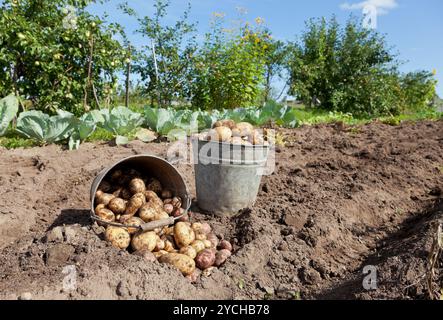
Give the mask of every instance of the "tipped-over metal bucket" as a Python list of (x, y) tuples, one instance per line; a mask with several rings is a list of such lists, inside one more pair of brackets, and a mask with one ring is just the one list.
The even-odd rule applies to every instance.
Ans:
[(193, 137), (192, 142), (194, 160), (196, 189), (198, 206), (205, 211), (220, 214), (234, 214), (245, 208), (252, 207), (256, 200), (262, 176), (265, 170), (268, 156), (270, 150), (268, 146), (260, 145), (249, 146), (207, 141), (202, 141)]
[[(148, 176), (158, 179), (161, 183), (163, 187), (171, 191), (175, 196), (179, 196), (182, 200), (182, 207), (185, 211), (186, 215), (191, 205), (191, 198), (187, 187), (183, 178), (176, 168), (167, 161), (158, 157), (150, 155), (136, 155), (134, 156), (130, 156), (115, 163), (109, 167), (101, 171), (93, 181), (90, 191), (90, 203), (91, 215), (93, 219), (100, 220), (95, 214), (95, 195), (100, 184), (110, 172), (120, 168), (130, 168), (135, 169)], [(140, 227), (140, 229), (147, 230), (151, 229), (152, 230), (159, 226), (173, 224), (175, 219), (172, 217), (168, 220), (150, 223)], [(105, 224), (129, 227), (118, 223), (105, 223)]]

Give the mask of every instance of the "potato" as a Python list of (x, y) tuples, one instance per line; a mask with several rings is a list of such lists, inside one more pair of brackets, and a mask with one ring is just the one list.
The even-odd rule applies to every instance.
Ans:
[(168, 198), (163, 200), (163, 204), (172, 204), (172, 198)]
[(174, 244), (172, 240), (166, 239), (168, 240), (164, 240), (165, 245), (164, 250), (168, 252), (171, 252), (175, 250)]
[(209, 131), (209, 136), (211, 141), (226, 142), (231, 138), (232, 134), (232, 132), (230, 128), (223, 126), (219, 127), (217, 127)]
[(211, 232), (211, 228), (209, 224), (208, 223), (204, 223), (196, 222), (194, 223), (192, 223), (191, 227), (195, 232), (197, 234), (203, 234), (205, 235), (210, 233)]
[[(145, 203), (146, 202), (145, 197), (143, 193), (138, 193), (134, 195), (133, 195), (129, 201), (128, 201), (124, 214), (125, 216), (130, 217), (134, 215)], [(123, 215), (122, 218), (123, 220)]]
[(242, 145), (244, 144), (244, 140), (240, 137), (232, 137), (229, 142), (232, 144), (237, 145)]
[(174, 229), (174, 227), (173, 226), (169, 227), (167, 226), (162, 229), (163, 234), (167, 236), (169, 235), (173, 235)]
[(198, 253), (203, 250), (205, 249), (205, 245), (203, 241), (201, 240), (196, 240), (192, 242), (191, 245), (196, 251)]
[(201, 272), (201, 276), (204, 277), (210, 277), (215, 269), (215, 267), (210, 267), (205, 269)]
[(218, 247), (220, 248), (218, 249), (225, 249), (231, 252), (232, 252), (233, 247), (232, 246), (230, 242), (226, 240), (221, 240)]
[(150, 201), (149, 201), (140, 208), (138, 212), (139, 216), (143, 221), (148, 222), (154, 221), (156, 217), (158, 212), (159, 212), (159, 208)]
[(236, 127), (231, 130), (232, 132), (232, 137), (235, 138), (242, 137), (241, 134), (242, 132)]
[(171, 204), (172, 204), (174, 208), (178, 209), (182, 207), (182, 199), (179, 197), (176, 197), (172, 198), (172, 200)]
[(195, 239), (198, 240), (205, 240), (207, 239), (205, 234), (197, 233), (196, 232)]
[(163, 189), (161, 193), (161, 198), (165, 199), (169, 198), (173, 198), (171, 197), (173, 196), (171, 191), (167, 189)]
[(219, 251), (215, 254), (215, 260), (214, 265), (218, 267), (222, 265), (231, 255), (231, 251), (230, 251), (226, 249), (223, 249)]
[(122, 188), (117, 188), (116, 190), (111, 193), (116, 197), (120, 197), (122, 190)]
[(159, 180), (154, 178), (151, 178), (147, 186), (146, 187), (147, 190), (153, 191), (157, 194), (161, 194), (162, 190), (162, 186)]
[(241, 122), (236, 125), (236, 128), (240, 131), (240, 135), (241, 137), (248, 136), (252, 135), (254, 130), (254, 128), (252, 125), (252, 124), (245, 122)]
[(172, 213), (174, 210), (174, 208), (172, 204), (165, 204), (163, 207), (164, 210), (167, 214), (168, 212), (168, 215)]
[(162, 207), (163, 207), (164, 203), (163, 202), (154, 191), (150, 190), (148, 190), (144, 193), (146, 198), (147, 202), (151, 202), (157, 206)]
[[(130, 226), (140, 226), (144, 224), (144, 221), (141, 219), (137, 217), (132, 217), (127, 220), (126, 220), (124, 224)], [(135, 228), (127, 228), (128, 231), (131, 235), (136, 233), (141, 229)]]
[(129, 191), (133, 194), (139, 193), (143, 193), (146, 191), (146, 187), (144, 182), (143, 180), (138, 178), (133, 178), (129, 183)]
[(161, 263), (166, 263), (172, 265), (178, 269), (185, 275), (189, 275), (193, 273), (195, 269), (195, 265), (196, 265), (193, 259), (186, 255), (178, 253), (170, 253), (160, 256), (159, 261)]
[(141, 257), (145, 260), (149, 262), (153, 262), (157, 261), (157, 258), (151, 251), (144, 249), (136, 251), (135, 250), (134, 255), (136, 255)]
[(195, 259), (196, 265), (199, 269), (203, 270), (208, 268), (212, 266), (215, 262), (216, 257), (214, 251), (209, 249), (204, 249), (198, 253)]
[(159, 210), (158, 210), (154, 216), (154, 221), (166, 219), (170, 218), (169, 217), (169, 216), (166, 212), (161, 209)]
[(154, 256), (158, 259), (163, 255), (170, 253), (164, 250), (159, 250), (161, 251), (153, 252)]
[(209, 240), (202, 240), (202, 241), (205, 246), (205, 248), (209, 249), (210, 248), (214, 248), (213, 242)]
[(98, 213), (101, 209), (105, 209), (106, 206), (104, 204), (100, 204), (96, 206), (95, 211), (94, 211), (97, 216), (98, 214)]
[(191, 246), (185, 246), (187, 247), (182, 247), (179, 251), (179, 252), (188, 256), (192, 258), (193, 259), (195, 259), (197, 255), (197, 251)]
[(218, 246), (219, 242), (218, 238), (217, 237), (214, 233), (209, 233), (211, 234), (208, 234), (206, 238), (212, 243), (212, 246), (210, 247), (216, 248)]
[(129, 233), (123, 228), (112, 226), (108, 226), (105, 232), (105, 239), (109, 242), (115, 247), (119, 249), (125, 249), (129, 246), (131, 239)]
[(195, 239), (195, 234), (193, 230), (184, 222), (178, 222), (174, 227), (174, 236), (176, 244), (181, 248), (182, 247), (187, 246), (192, 243)]
[(201, 270), (197, 268), (196, 268), (192, 274), (186, 276), (187, 279), (192, 283), (193, 283), (197, 282), (201, 274)]
[(98, 189), (99, 190), (105, 193), (110, 192), (112, 188), (111, 184), (107, 181), (106, 180), (102, 180), (102, 181), (99, 186)]
[(223, 120), (220, 120), (214, 123), (213, 128), (222, 127), (227, 127), (232, 130), (232, 129), (236, 127), (236, 123), (233, 120), (227, 119)]
[(155, 232), (151, 231), (146, 231), (148, 232), (141, 232), (134, 235), (132, 239), (131, 244), (132, 248), (136, 251), (139, 250), (144, 249), (148, 250), (152, 252), (155, 248), (157, 243), (157, 241), (159, 238), (157, 234)]
[(202, 132), (197, 136), (200, 141), (208, 141), (210, 140), (210, 136), (209, 131), (204, 131)]
[(109, 203), (115, 196), (112, 194), (105, 193), (99, 190), (99, 191), (96, 192), (96, 204), (104, 204), (106, 207)]
[(263, 145), (265, 141), (261, 131), (257, 130), (254, 130), (252, 135), (248, 137), (249, 142), (255, 145)]
[(111, 180), (114, 182), (118, 181), (123, 177), (123, 173), (122, 170), (119, 169), (114, 171), (111, 174)]
[(154, 249), (154, 251), (157, 251), (164, 250), (165, 246), (165, 241), (159, 238), (160, 239), (157, 239), (156, 245)]
[(117, 198), (117, 197), (111, 200), (108, 205), (108, 208), (116, 214), (122, 214), (125, 212), (126, 208), (126, 201), (121, 198)]
[(115, 217), (114, 213), (110, 210), (105, 208), (102, 208), (96, 212), (96, 215), (101, 219), (108, 222), (112, 222), (115, 221)]

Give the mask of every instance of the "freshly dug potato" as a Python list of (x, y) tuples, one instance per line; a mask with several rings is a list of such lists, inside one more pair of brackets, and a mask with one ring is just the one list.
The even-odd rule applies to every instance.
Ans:
[(125, 212), (126, 208), (126, 201), (121, 198), (117, 198), (117, 197), (111, 200), (108, 205), (108, 208), (116, 214), (122, 214)]
[(138, 193), (134, 195), (133, 195), (129, 201), (128, 202), (125, 210), (124, 215), (130, 217), (134, 215), (145, 203), (146, 202), (145, 197), (143, 193)]
[(196, 240), (192, 242), (191, 245), (196, 251), (198, 253), (203, 250), (205, 249), (205, 245), (203, 241), (201, 240)]
[(168, 240), (164, 240), (165, 245), (164, 250), (168, 252), (172, 252), (172, 251), (176, 250), (174, 246), (174, 242), (172, 240), (166, 239)]
[(176, 197), (172, 198), (172, 200), (171, 204), (172, 204), (174, 208), (178, 209), (182, 207), (182, 199), (179, 197)]
[(162, 186), (159, 180), (154, 178), (151, 178), (147, 186), (146, 187), (147, 190), (154, 191), (157, 195), (161, 194), (162, 190)]
[(229, 142), (232, 144), (237, 145), (244, 145), (245, 140), (244, 140), (240, 137), (232, 137)]
[(205, 234), (197, 233), (196, 232), (195, 239), (198, 240), (207, 240), (207, 238)]
[(112, 188), (112, 186), (108, 181), (104, 180), (102, 180), (98, 188), (98, 190), (99, 190), (105, 193), (110, 192)]
[(151, 231), (146, 231), (148, 232), (143, 232), (135, 234), (132, 239), (131, 244), (132, 248), (136, 251), (139, 250), (144, 249), (148, 250), (152, 252), (155, 248), (157, 243), (157, 241), (159, 238), (157, 234), (155, 232)]
[(157, 239), (156, 245), (154, 249), (154, 251), (160, 251), (165, 249), (165, 241), (159, 238), (160, 239)]
[(162, 231), (165, 236), (173, 235), (174, 229), (174, 227), (173, 226), (169, 227), (167, 226), (163, 228)]
[[(127, 220), (126, 220), (124, 224), (130, 226), (140, 226), (144, 224), (144, 221), (141, 219), (137, 217), (132, 217)], [(135, 228), (127, 228), (128, 232), (132, 235), (138, 232), (141, 229)]]
[(195, 234), (191, 227), (190, 227), (184, 222), (179, 222), (175, 224), (174, 229), (174, 236), (176, 244), (181, 248), (182, 247), (187, 246), (192, 243), (195, 239)]
[(211, 141), (226, 142), (231, 138), (232, 134), (232, 132), (230, 128), (223, 126), (219, 127), (217, 127), (209, 131), (209, 136)]
[(197, 255), (197, 251), (191, 246), (185, 246), (187, 247), (182, 247), (179, 251), (179, 252), (188, 256), (192, 258), (193, 259), (195, 259)]
[(169, 217), (169, 215), (164, 211), (160, 209), (161, 210), (158, 210), (154, 216), (154, 221), (166, 219), (170, 218)]
[(104, 204), (100, 204), (96, 206), (95, 211), (94, 211), (97, 216), (98, 214), (98, 213), (100, 210), (105, 208), (106, 206)]
[(202, 234), (206, 235), (210, 233), (211, 232), (211, 228), (209, 224), (207, 223), (193, 222), (195, 223), (192, 223), (191, 227), (195, 232), (197, 234)]
[(206, 269), (205, 269), (201, 272), (201, 276), (204, 277), (210, 277), (215, 269), (215, 267), (210, 267)]
[(155, 204), (155, 205), (159, 207), (163, 207), (164, 203), (163, 202), (154, 191), (150, 190), (148, 190), (144, 193), (146, 198), (147, 202), (151, 202)]
[(214, 247), (213, 243), (209, 240), (202, 240), (205, 246), (205, 248), (209, 249), (210, 248), (214, 248)]
[(145, 184), (143, 180), (139, 178), (133, 178), (129, 183), (129, 190), (132, 194), (143, 193), (146, 191), (146, 187)]
[(168, 198), (163, 200), (163, 204), (172, 204), (172, 198)]
[(207, 240), (208, 240), (212, 243), (212, 247), (215, 248), (218, 246), (219, 242), (218, 238), (217, 237), (214, 233), (211, 233), (207, 235)]
[(165, 199), (170, 198), (174, 197), (173, 196), (171, 191), (167, 189), (163, 189), (161, 193), (161, 198)]
[(159, 261), (161, 263), (166, 263), (174, 266), (178, 269), (185, 275), (189, 275), (193, 273), (195, 269), (195, 265), (196, 265), (193, 259), (186, 255), (178, 253), (170, 253), (160, 256)]
[(214, 265), (218, 267), (222, 265), (231, 255), (231, 251), (230, 251), (226, 249), (223, 249), (219, 251), (215, 254), (215, 260)]
[(143, 221), (148, 222), (154, 221), (158, 212), (161, 210), (158, 206), (154, 205), (151, 201), (149, 201), (140, 208), (138, 212), (139, 216)]
[(129, 233), (123, 228), (112, 226), (108, 226), (105, 232), (105, 239), (109, 242), (115, 247), (119, 249), (125, 249), (129, 246), (131, 239)]
[(111, 174), (111, 180), (114, 182), (118, 182), (123, 176), (123, 171), (119, 169), (114, 171)]
[(254, 128), (252, 124), (245, 122), (241, 122), (237, 124), (236, 127), (240, 132), (240, 136), (242, 137), (246, 136), (250, 136), (253, 134)]
[(196, 268), (192, 274), (186, 276), (187, 279), (192, 283), (193, 283), (197, 282), (201, 274), (201, 270), (197, 268)]
[[(199, 134), (198, 135), (198, 139), (201, 141), (208, 141), (210, 140), (210, 136), (209, 131), (204, 131)], [(212, 128), (211, 130), (213, 130)]]
[(214, 265), (216, 257), (214, 251), (209, 249), (204, 249), (198, 253), (195, 259), (196, 265), (199, 269), (203, 270), (208, 268)]
[(103, 204), (106, 206), (108, 205), (110, 201), (114, 198), (114, 195), (112, 194), (105, 193), (99, 190), (98, 192), (97, 190), (95, 197), (96, 195), (96, 204)]
[(153, 262), (157, 261), (157, 258), (151, 251), (144, 249), (136, 251), (135, 250), (134, 255), (136, 255), (141, 257), (145, 260), (149, 262)]
[(224, 249), (229, 251), (232, 252), (233, 248), (231, 243), (229, 241), (225, 240), (221, 240), (218, 247), (220, 248), (218, 249)]
[(163, 255), (170, 253), (164, 250), (159, 250), (161, 251), (153, 252), (154, 256), (158, 259)]
[(261, 134), (263, 133), (258, 130), (254, 130), (252, 135), (248, 137), (249, 142), (255, 145), (263, 145), (265, 141), (263, 135)]
[(115, 221), (115, 217), (114, 213), (110, 210), (105, 208), (102, 208), (96, 212), (96, 215), (103, 220), (110, 222), (111, 222)]
[(232, 129), (236, 127), (236, 123), (233, 120), (227, 119), (223, 120), (220, 120), (214, 123), (213, 128), (222, 127), (227, 127), (232, 130)]
[(163, 207), (164, 210), (167, 214), (168, 212), (168, 215), (172, 213), (174, 210), (174, 208), (172, 204), (165, 204)]

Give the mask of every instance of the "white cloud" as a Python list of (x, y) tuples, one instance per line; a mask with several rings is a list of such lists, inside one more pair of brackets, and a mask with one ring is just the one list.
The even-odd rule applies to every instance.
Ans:
[(356, 3), (350, 3), (346, 2), (341, 4), (340, 7), (345, 10), (363, 10), (366, 8), (375, 8), (377, 13), (377, 15), (382, 15), (387, 14), (390, 10), (394, 9), (399, 6), (398, 5), (397, 0), (367, 0)]

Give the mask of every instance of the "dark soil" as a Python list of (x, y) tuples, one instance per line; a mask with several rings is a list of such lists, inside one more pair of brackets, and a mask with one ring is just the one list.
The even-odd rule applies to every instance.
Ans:
[[(172, 267), (144, 261), (139, 257), (111, 248), (103, 239), (103, 228), (93, 224), (89, 218), (89, 190), (92, 180), (101, 170), (124, 157), (135, 154), (149, 153), (165, 157), (170, 144), (132, 142), (126, 147), (114, 147), (107, 144), (83, 144), (79, 151), (68, 151), (57, 145), (28, 149), (0, 150), (0, 299), (30, 298), (37, 299), (258, 299), (429, 299), (426, 281), (428, 261), (438, 224), (443, 221), (443, 122), (424, 121), (392, 127), (379, 123), (350, 128), (339, 125), (324, 125), (283, 131), (290, 143), (276, 152), (276, 172), (263, 178), (256, 205), (232, 217), (216, 217), (195, 212), (195, 219), (210, 222), (218, 235), (234, 242), (236, 252), (220, 269), (192, 284)], [(363, 268), (373, 266), (377, 277), (376, 290), (365, 290)], [(194, 193), (193, 165), (182, 163), (177, 166)], [(437, 264), (433, 281), (433, 288), (436, 297), (443, 285), (442, 272)]]

